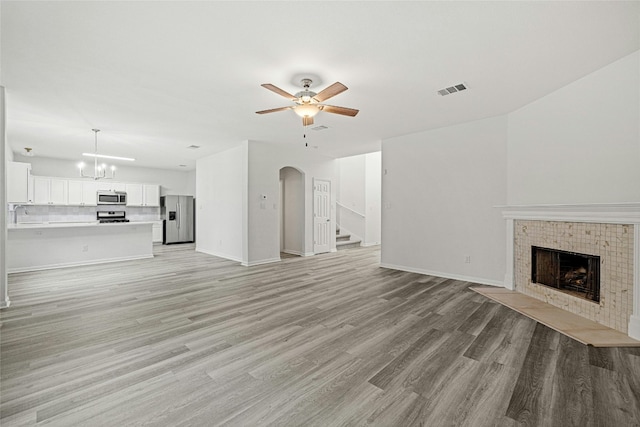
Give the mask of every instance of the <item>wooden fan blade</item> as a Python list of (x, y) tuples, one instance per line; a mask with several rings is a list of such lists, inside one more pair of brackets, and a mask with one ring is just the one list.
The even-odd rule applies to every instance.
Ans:
[(262, 84), (261, 86), (267, 89), (288, 99), (293, 100), (294, 100), (298, 99), (289, 93), (269, 83), (270, 84)]
[(318, 102), (322, 102), (334, 96), (347, 90), (348, 88), (340, 82), (337, 82), (326, 88), (312, 98)]
[(331, 113), (349, 116), (353, 117), (357, 115), (359, 111), (360, 110), (344, 107), (326, 105), (322, 105), (324, 106), (319, 106), (322, 110), (323, 111)]
[(288, 107), (283, 107), (265, 110), (257, 111), (256, 114), (263, 114), (270, 113), (287, 110), (292, 109), (292, 107), (290, 106)]
[(306, 116), (302, 117), (303, 125), (304, 126), (308, 126), (313, 124), (314, 122), (314, 121), (313, 117)]

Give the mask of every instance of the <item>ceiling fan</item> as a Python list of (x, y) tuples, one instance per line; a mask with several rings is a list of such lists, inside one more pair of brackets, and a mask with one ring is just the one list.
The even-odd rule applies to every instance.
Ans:
[(263, 114), (287, 110), (292, 110), (302, 118), (303, 126), (313, 125), (314, 121), (313, 117), (320, 111), (349, 116), (353, 117), (357, 115), (360, 110), (349, 108), (322, 104), (322, 102), (349, 89), (341, 83), (337, 82), (317, 93), (310, 90), (312, 83), (311, 79), (306, 78), (301, 80), (303, 90), (293, 95), (269, 83), (260, 85), (261, 86), (294, 102), (295, 105), (259, 111), (255, 112), (258, 114)]

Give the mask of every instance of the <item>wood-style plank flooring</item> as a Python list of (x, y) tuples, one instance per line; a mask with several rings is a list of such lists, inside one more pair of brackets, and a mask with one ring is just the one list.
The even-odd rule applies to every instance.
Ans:
[(3, 427), (29, 425), (66, 426), (215, 426), (342, 426), (347, 425), (420, 426), (640, 426), (640, 348), (589, 348), (470, 290), (471, 283), (379, 268), (378, 248), (352, 249), (318, 256), (289, 258), (278, 263), (246, 268), (237, 263), (194, 252), (192, 245), (157, 246), (154, 259), (9, 275), (11, 307), (0, 312), (0, 423)]

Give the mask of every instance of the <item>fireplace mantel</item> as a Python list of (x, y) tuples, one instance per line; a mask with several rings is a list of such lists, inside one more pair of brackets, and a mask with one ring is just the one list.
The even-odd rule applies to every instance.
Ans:
[(624, 224), (640, 224), (640, 202), (631, 202), (627, 203), (576, 204), (507, 205), (495, 207), (501, 209), (504, 219), (519, 219), (551, 221), (588, 222), (601, 223)]
[(495, 208), (500, 209), (506, 221), (506, 234), (507, 260), (504, 287), (508, 289), (515, 290), (514, 274), (515, 270), (514, 244), (515, 234), (514, 226), (516, 220), (543, 221), (553, 221), (575, 223), (626, 224), (633, 226), (633, 313), (630, 317), (628, 327), (628, 336), (640, 340), (640, 202), (630, 202), (628, 203), (569, 204), (512, 205), (496, 206)]

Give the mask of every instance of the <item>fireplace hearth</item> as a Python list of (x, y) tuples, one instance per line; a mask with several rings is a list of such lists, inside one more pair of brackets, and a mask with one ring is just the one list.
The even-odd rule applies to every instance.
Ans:
[[(561, 205), (528, 205), (503, 207), (503, 215), (506, 220), (507, 270), (505, 276), (505, 287), (535, 298), (552, 305), (627, 334), (636, 340), (640, 340), (640, 202), (626, 203), (581, 204)], [(588, 264), (578, 266), (569, 276), (578, 290), (561, 289), (562, 283), (553, 282), (549, 285), (535, 283), (532, 273), (538, 270), (532, 268), (532, 250), (534, 246), (539, 248), (556, 249), (571, 254), (588, 254), (600, 257), (600, 261), (591, 264), (598, 267), (599, 289), (584, 289), (592, 286), (579, 283), (584, 274), (580, 267), (589, 268)], [(592, 298), (599, 293), (599, 303)], [(561, 278), (559, 271), (555, 276)]]
[(548, 286), (577, 297), (596, 302), (600, 302), (600, 256), (565, 251), (535, 246), (531, 246), (531, 279), (532, 283)]

